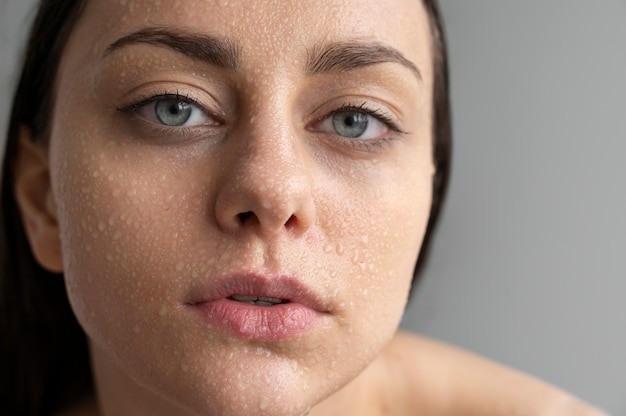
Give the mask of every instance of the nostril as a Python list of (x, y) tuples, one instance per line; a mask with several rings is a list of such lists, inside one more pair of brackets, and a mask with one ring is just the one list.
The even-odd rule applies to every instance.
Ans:
[(244, 224), (250, 220), (250, 218), (254, 218), (255, 216), (255, 214), (251, 211), (246, 211), (248, 212), (239, 213), (237, 216), (238, 219), (240, 224)]
[(284, 227), (290, 228), (295, 227), (297, 224), (297, 219), (295, 215), (291, 215), (290, 217), (284, 225), (286, 226)]

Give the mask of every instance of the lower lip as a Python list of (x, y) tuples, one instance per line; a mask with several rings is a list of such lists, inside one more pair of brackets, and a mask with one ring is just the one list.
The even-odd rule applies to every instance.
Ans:
[(241, 337), (248, 339), (275, 341), (290, 338), (305, 332), (315, 326), (319, 319), (319, 313), (304, 305), (292, 302), (268, 306), (258, 306), (224, 298), (218, 300), (196, 304), (195, 306), (209, 324), (232, 332)]

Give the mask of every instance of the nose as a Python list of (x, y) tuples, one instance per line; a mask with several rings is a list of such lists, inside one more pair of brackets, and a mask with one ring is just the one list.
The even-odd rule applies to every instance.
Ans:
[(300, 141), (293, 130), (287, 127), (277, 128), (277, 123), (267, 123), (265, 128), (258, 122), (241, 128), (229, 138), (230, 148), (221, 173), (215, 205), (215, 214), (218, 226), (223, 230), (231, 233), (246, 231), (265, 236), (287, 232), (293, 235), (301, 235), (309, 229), (315, 220), (315, 206), (312, 192), (311, 157), (306, 150), (306, 144)]

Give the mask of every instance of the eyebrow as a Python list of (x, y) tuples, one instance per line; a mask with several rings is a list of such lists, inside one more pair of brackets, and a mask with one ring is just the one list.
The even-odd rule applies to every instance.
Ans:
[(237, 71), (240, 52), (238, 48), (233, 42), (202, 34), (190, 33), (184, 31), (158, 27), (156, 28), (146, 28), (124, 36), (113, 43), (105, 50), (104, 57), (115, 51), (132, 44), (146, 44), (168, 48), (194, 59), (203, 61), (221, 68), (233, 71)]
[[(234, 42), (203, 34), (191, 33), (177, 29), (155, 27), (142, 29), (122, 37), (110, 45), (104, 53), (104, 57), (128, 45), (142, 43), (171, 49), (187, 56), (233, 72), (239, 68), (240, 50)], [(308, 52), (305, 70), (308, 75), (337, 72), (344, 72), (383, 63), (398, 63), (409, 69), (416, 76), (418, 80), (422, 80), (421, 73), (417, 66), (396, 49), (386, 45), (374, 42), (350, 41), (318, 44)]]
[(397, 63), (402, 65), (412, 71), (421, 82), (422, 78), (421, 73), (417, 66), (396, 49), (386, 45), (378, 43), (348, 41), (316, 45), (309, 53), (306, 67), (306, 71), (309, 75), (321, 73), (338, 72), (348, 71), (368, 66), (385, 63)]

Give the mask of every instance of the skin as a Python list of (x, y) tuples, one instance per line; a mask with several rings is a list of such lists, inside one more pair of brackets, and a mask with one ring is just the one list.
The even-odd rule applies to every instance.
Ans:
[[(561, 409), (550, 414), (562, 414), (569, 397), (545, 385), (444, 346), (395, 332), (405, 306), (416, 258), (426, 226), (431, 200), (432, 163), (431, 110), (433, 73), (427, 17), (420, 2), (397, 0), (383, 2), (322, 0), (314, 3), (230, 1), (226, 4), (197, 0), (160, 8), (152, 1), (92, 0), (67, 43), (58, 72), (56, 101), (48, 147), (32, 144), (25, 128), (18, 163), (17, 196), (36, 258), (50, 270), (63, 271), (72, 308), (89, 338), (98, 400), (81, 404), (73, 414), (199, 415), (398, 414), (457, 414), (462, 409), (469, 414), (540, 414), (534, 410)], [(320, 307), (315, 325), (284, 340), (251, 340), (201, 320), (189, 305), (204, 286), (232, 274), (292, 275), (312, 291)], [(237, 70), (221, 68), (162, 46), (134, 42), (106, 52), (119, 39), (137, 30), (156, 27), (221, 38), (238, 46)], [(395, 61), (312, 74), (306, 70), (307, 53), (334, 42), (375, 42), (398, 50), (419, 72)], [(332, 113), (347, 104), (386, 114), (401, 133), (370, 117), (378, 133), (374, 138), (344, 139), (332, 129)], [(186, 127), (161, 127), (146, 99), (163, 93), (191, 98), (197, 102), (200, 123)], [(465, 368), (475, 377), (466, 381)]]

